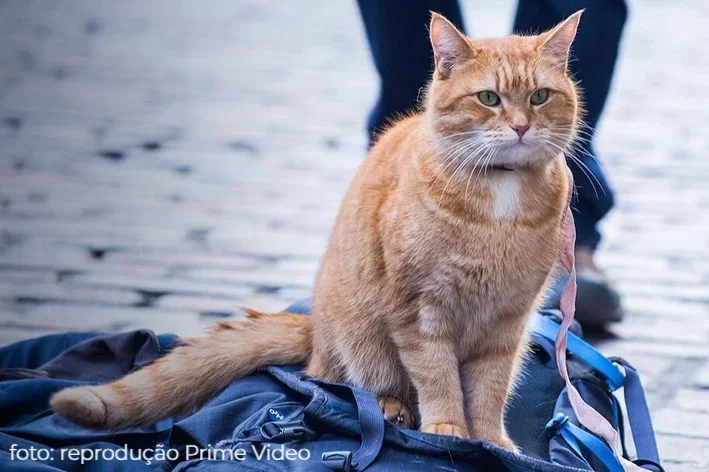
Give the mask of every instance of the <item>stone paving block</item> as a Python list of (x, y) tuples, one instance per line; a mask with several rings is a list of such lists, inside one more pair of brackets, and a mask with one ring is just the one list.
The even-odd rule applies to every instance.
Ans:
[[(40, 328), (33, 326), (19, 328), (21, 327), (12, 327), (5, 325), (0, 332), (0, 346), (4, 346), (23, 340), (57, 333), (55, 327)], [(5, 321), (0, 321), (1, 325)]]
[(709, 312), (709, 307), (703, 303), (689, 303), (685, 301), (668, 300), (660, 297), (638, 296), (625, 296), (623, 299), (624, 306), (629, 310), (652, 318), (657, 317), (661, 317), (679, 321), (683, 324), (693, 322), (697, 320), (701, 322), (707, 319)]
[(274, 269), (269, 267), (248, 271), (233, 271), (214, 269), (190, 269), (184, 275), (190, 279), (208, 282), (213, 282), (227, 284), (244, 285), (249, 286), (301, 288), (306, 289), (312, 286), (314, 279), (314, 273), (309, 273), (303, 274)]
[(209, 297), (174, 294), (160, 297), (155, 303), (156, 306), (168, 311), (173, 308), (182, 311), (191, 311), (207, 317), (211, 317), (215, 319), (222, 318), (227, 318), (239, 313), (239, 308), (244, 305), (244, 301), (231, 299), (220, 299)]
[(668, 471), (704, 471), (709, 470), (709, 453), (709, 440), (701, 438), (694, 438), (664, 434), (657, 434), (658, 447), (662, 456), (667, 462), (666, 467)]
[(12, 281), (0, 280), (0, 298), (12, 300), (19, 306), (50, 303), (69, 304), (114, 305), (131, 306), (139, 303), (141, 298), (136, 291), (126, 287), (107, 288), (97, 287), (90, 287), (64, 283), (44, 283), (40, 282), (26, 283), (22, 281)]
[(686, 411), (668, 408), (664, 408), (655, 414), (653, 418), (653, 423), (655, 430), (659, 433), (709, 440), (709, 413), (705, 413), (694, 411)]
[(13, 267), (3, 266), (0, 272), (0, 283), (5, 282), (9, 282), (14, 285), (21, 284), (23, 285), (39, 283), (56, 283), (59, 276), (54, 271), (48, 270), (29, 270), (25, 267)]
[(661, 342), (680, 343), (688, 345), (693, 345), (706, 346), (709, 342), (709, 318), (705, 318), (701, 322), (695, 323), (684, 323), (676, 322), (671, 318), (672, 314), (667, 314), (657, 316), (652, 318), (644, 317), (643, 322), (635, 325), (621, 324), (612, 328), (612, 332), (627, 340), (656, 340)]
[(709, 362), (696, 372), (693, 381), (693, 385), (705, 389), (709, 390)]
[(102, 274), (80, 274), (73, 277), (73, 283), (81, 287), (95, 289), (106, 289), (143, 290), (158, 293), (177, 293), (225, 299), (238, 299), (239, 295), (244, 293), (249, 288), (229, 284), (210, 282), (201, 282), (194, 280), (190, 281), (159, 277), (126, 276)]
[(20, 315), (4, 314), (0, 321), (0, 331), (6, 329), (47, 331), (60, 332), (70, 330), (90, 331), (95, 330), (108, 332), (123, 331), (145, 328), (154, 330), (159, 333), (164, 332), (172, 332), (179, 335), (199, 335), (213, 320), (200, 317), (197, 312), (181, 311), (174, 308), (166, 309), (127, 307), (95, 306), (80, 305), (70, 306), (58, 304), (34, 306), (26, 309)]
[(641, 295), (656, 296), (665, 299), (684, 301), (692, 303), (700, 303), (705, 304), (709, 303), (709, 288), (706, 284), (696, 285), (684, 284), (678, 285), (674, 285), (647, 283), (637, 284), (639, 283), (632, 283), (620, 282), (619, 285), (622, 290), (632, 296), (643, 296)]
[[(692, 472), (703, 471), (709, 470), (709, 466), (706, 465), (706, 463), (686, 462), (670, 462), (667, 466), (667, 470), (674, 472)], [(700, 453), (701, 449), (695, 449), (695, 452)]]
[(675, 394), (672, 404), (669, 407), (683, 410), (694, 411), (705, 413), (709, 413), (709, 389), (705, 388), (693, 388), (695, 389), (680, 388)]
[(637, 355), (654, 355), (662, 357), (705, 358), (709, 357), (709, 345), (705, 344), (694, 344), (676, 343), (668, 341), (660, 343), (656, 340), (650, 340), (618, 339), (615, 344), (610, 342), (603, 345), (603, 351), (608, 355), (621, 351), (626, 353), (627, 358), (632, 360)]
[(190, 251), (156, 247), (154, 248), (137, 248), (131, 251), (119, 251), (109, 253), (105, 259), (105, 264), (110, 267), (140, 266), (144, 265), (169, 268), (171, 272), (188, 270), (192, 268), (209, 268), (236, 271), (247, 271), (254, 270), (265, 265), (272, 265), (276, 258), (263, 257), (255, 254), (241, 253), (216, 253), (212, 251)]

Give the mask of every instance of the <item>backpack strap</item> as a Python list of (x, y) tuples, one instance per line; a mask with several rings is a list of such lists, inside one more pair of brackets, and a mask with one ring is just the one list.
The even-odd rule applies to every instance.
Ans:
[(599, 459), (610, 472), (623, 472), (624, 468), (612, 450), (608, 447), (606, 443), (597, 437), (570, 422), (568, 416), (561, 413), (559, 413), (547, 423), (545, 430), (551, 432), (559, 432), (567, 443), (576, 453), (580, 457), (584, 457), (579, 444), (581, 444)]
[[(625, 377), (619, 368), (610, 360), (591, 345), (575, 334), (568, 332), (567, 337), (567, 351), (603, 375), (612, 391), (616, 390), (623, 386), (625, 382)], [(554, 343), (560, 328), (559, 324), (551, 317), (539, 313), (531, 319), (530, 328), (532, 332)]]
[(641, 459), (659, 464), (660, 460), (650, 413), (643, 388), (638, 374), (635, 368), (622, 359), (616, 358), (615, 361), (625, 369), (625, 375), (624, 394), (628, 420), (629, 421), (637, 456)]
[(380, 407), (375, 397), (371, 393), (355, 388), (351, 388), (358, 410), (358, 418), (361, 430), (361, 447), (353, 453), (349, 451), (330, 451), (322, 454), (322, 463), (333, 471), (346, 472), (363, 471), (375, 461), (383, 445), (385, 430), (384, 418)]
[(559, 253), (559, 263), (570, 274), (561, 295), (560, 304), (562, 320), (555, 343), (557, 369), (566, 386), (568, 398), (576, 417), (580, 424), (596, 435), (605, 440), (622, 466), (622, 470), (626, 472), (642, 472), (643, 469), (624, 458), (619, 447), (620, 443), (618, 433), (604, 417), (584, 401), (580, 394), (571, 383), (566, 364), (566, 354), (569, 328), (574, 321), (576, 294), (576, 276), (574, 256), (576, 233), (573, 216), (570, 204), (573, 191), (573, 179), (571, 172), (567, 169), (570, 183), (569, 192), (567, 198), (567, 209), (561, 223), (562, 242)]
[[(624, 386), (624, 393), (627, 415), (637, 455), (643, 464), (641, 467), (651, 470), (661, 470), (657, 465), (660, 461), (654, 430), (643, 387), (636, 369), (624, 360), (620, 358), (609, 359), (581, 338), (569, 332), (567, 342), (567, 350), (579, 360), (593, 368), (605, 377), (612, 392)], [(553, 341), (558, 334), (559, 325), (552, 317), (538, 314), (531, 321), (530, 328), (533, 333), (549, 341)], [(579, 455), (578, 442), (582, 442), (588, 449), (596, 455), (596, 449), (588, 446), (585, 441), (573, 434), (573, 429), (576, 425), (571, 424), (571, 428), (560, 429), (562, 435), (571, 448)], [(617, 366), (622, 366), (624, 373)]]
[(357, 389), (353, 389), (354, 398), (357, 404), (359, 421), (361, 428), (362, 442), (360, 447), (353, 455), (353, 466), (357, 471), (361, 471), (365, 469), (375, 461), (382, 447), (385, 433), (385, 424), (382, 411), (375, 397), (370, 393)]

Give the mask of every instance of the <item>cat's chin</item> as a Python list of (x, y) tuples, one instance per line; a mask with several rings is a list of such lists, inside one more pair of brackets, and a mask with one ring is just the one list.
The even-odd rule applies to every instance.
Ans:
[(500, 170), (518, 170), (531, 169), (543, 167), (556, 157), (538, 146), (528, 144), (520, 143), (501, 150), (498, 153), (496, 157), (489, 166), (489, 168)]
[(516, 142), (512, 143), (502, 143), (498, 146), (497, 153), (497, 160), (506, 161), (520, 161), (525, 160), (534, 154), (537, 150), (537, 146), (524, 142)]
[(487, 167), (491, 169), (491, 170), (508, 171), (513, 171), (517, 169), (517, 164), (511, 163), (497, 163), (499, 164), (494, 164)]

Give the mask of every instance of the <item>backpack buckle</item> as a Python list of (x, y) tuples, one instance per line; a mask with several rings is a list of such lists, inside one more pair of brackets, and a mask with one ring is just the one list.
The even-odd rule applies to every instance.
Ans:
[(261, 435), (265, 440), (284, 443), (294, 441), (300, 441), (313, 439), (317, 433), (305, 427), (302, 422), (270, 422), (261, 426), (260, 431)]
[(569, 416), (559, 412), (546, 424), (544, 428), (545, 432), (552, 434), (556, 433), (561, 427), (569, 421)]
[(354, 467), (352, 463), (352, 451), (332, 451), (328, 452), (322, 453), (322, 463), (333, 471), (338, 472), (354, 472)]

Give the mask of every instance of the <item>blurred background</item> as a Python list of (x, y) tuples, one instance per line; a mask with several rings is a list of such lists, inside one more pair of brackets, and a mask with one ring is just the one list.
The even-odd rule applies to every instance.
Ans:
[[(219, 318), (233, 316), (239, 305), (278, 311), (292, 301), (308, 296), (329, 229), (349, 181), (366, 153), (365, 119), (377, 95), (377, 82), (356, 3), (342, 0), (282, 1), (65, 0), (61, 1), (0, 0), (0, 345), (57, 331), (150, 329), (184, 335), (195, 334)], [(613, 88), (595, 143), (617, 194), (616, 208), (603, 224), (604, 239), (597, 258), (620, 289), (628, 316), (597, 341), (604, 352), (629, 358), (644, 376), (666, 465), (677, 471), (709, 469), (709, 213), (709, 60), (705, 47), (709, 3), (702, 0), (632, 1)], [(467, 29), (474, 36), (501, 36), (509, 33), (516, 1), (462, 0)]]

